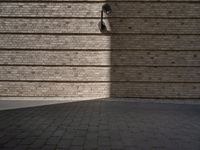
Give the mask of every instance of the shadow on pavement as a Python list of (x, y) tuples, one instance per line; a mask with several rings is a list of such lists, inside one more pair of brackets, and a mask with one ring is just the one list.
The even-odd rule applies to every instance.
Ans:
[(94, 100), (92, 101), (76, 102), (57, 104), (52, 105), (28, 108), (24, 108), (12, 110), (6, 110), (0, 111), (0, 149), (49, 149), (87, 149), (99, 149), (103, 150), (120, 149), (124, 150), (133, 149), (159, 149), (178, 150), (187, 149), (198, 150), (200, 146), (199, 142), (200, 136), (200, 109), (200, 105), (188, 105), (166, 104), (144, 103), (123, 102)]

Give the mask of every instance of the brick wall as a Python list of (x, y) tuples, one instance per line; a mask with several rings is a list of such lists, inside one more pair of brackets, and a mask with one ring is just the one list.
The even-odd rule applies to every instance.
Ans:
[[(200, 0), (129, 0), (125, 2), (121, 0), (53, 0), (5, 0), (0, 2), (0, 96), (55, 96), (78, 97), (128, 97), (161, 98), (187, 98), (196, 99), (200, 98)], [(108, 31), (107, 33), (100, 33), (98, 26), (101, 8), (104, 3), (109, 3), (113, 11), (111, 15), (106, 17), (105, 21)]]

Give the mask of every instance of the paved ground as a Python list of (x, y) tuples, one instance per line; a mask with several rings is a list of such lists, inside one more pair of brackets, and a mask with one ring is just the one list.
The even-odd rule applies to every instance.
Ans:
[(34, 149), (59, 150), (63, 149), (70, 150), (133, 150), (200, 150), (200, 105), (182, 104), (166, 104), (146, 103), (106, 101), (94, 101), (89, 101), (77, 102), (29, 108), (24, 108), (12, 110), (4, 110), (0, 111), (0, 150), (9, 149), (13, 150)]

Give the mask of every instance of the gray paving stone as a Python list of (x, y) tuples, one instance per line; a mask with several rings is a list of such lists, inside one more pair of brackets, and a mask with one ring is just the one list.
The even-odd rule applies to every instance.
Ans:
[(49, 145), (57, 145), (60, 139), (60, 137), (51, 137), (47, 140), (46, 144)]
[(43, 139), (37, 138), (39, 139), (35, 139), (37, 140), (35, 141), (28, 147), (33, 148), (37, 148), (38, 149), (43, 147), (44, 146), (45, 146), (47, 139)]
[(98, 148), (98, 143), (97, 139), (89, 139), (91, 140), (86, 140), (85, 145), (84, 143), (84, 148), (87, 149), (94, 149)]
[(182, 104), (170, 104), (148, 103), (119, 102), (103, 101), (86, 101), (84, 102), (70, 103), (53, 105), (38, 107), (9, 110), (0, 111), (0, 124), (0, 150), (6, 150), (10, 149), (15, 150), (31, 149), (54, 150), (56, 149), (77, 150), (136, 150), (200, 150), (200, 122), (200, 105)]
[(17, 139), (13, 139), (15, 140), (11, 140), (4, 145), (4, 147), (10, 148), (14, 148), (19, 144), (21, 140)]
[(37, 138), (35, 137), (29, 137), (24, 139), (19, 143), (22, 145), (29, 145), (33, 143), (33, 141), (34, 143)]
[(57, 136), (59, 137), (63, 136), (64, 132), (65, 134), (65, 130), (56, 130), (53, 134), (52, 136)]
[(71, 150), (83, 150), (83, 147), (81, 146), (72, 146), (68, 149)]
[(96, 150), (111, 150), (111, 147), (107, 146), (98, 146), (98, 149)]
[(55, 150), (56, 149), (56, 145), (46, 145), (43, 147), (39, 149), (43, 150)]
[(2, 136), (4, 137), (0, 138), (0, 145), (2, 145), (6, 143), (12, 139), (12, 137), (6, 136)]
[(23, 145), (19, 145), (14, 148), (12, 149), (15, 150), (27, 150), (28, 148), (28, 146)]
[(78, 146), (82, 146), (84, 144), (85, 138), (81, 137), (77, 137), (72, 140), (72, 145)]
[(57, 145), (58, 148), (65, 148), (65, 149), (69, 147), (71, 145), (72, 141), (71, 140), (63, 139), (60, 141), (59, 142)]
[(98, 145), (103, 146), (108, 146), (112, 143), (110, 143), (110, 138), (106, 137), (99, 137), (98, 141)]

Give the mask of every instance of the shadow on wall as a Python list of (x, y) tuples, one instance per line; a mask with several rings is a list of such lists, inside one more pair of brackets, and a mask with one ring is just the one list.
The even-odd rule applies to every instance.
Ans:
[[(128, 41), (124, 41), (127, 35), (123, 33), (123, 31), (122, 26), (123, 28), (125, 18), (124, 17), (120, 19), (116, 18), (112, 18), (113, 17), (118, 17), (123, 16), (124, 10), (126, 8), (122, 7), (121, 7), (115, 3), (116, 5), (109, 4), (112, 6), (112, 11), (111, 18), (109, 19), (110, 30), (111, 34), (110, 44), (111, 54), (110, 53), (111, 58), (110, 62), (111, 62), (110, 79), (112, 81), (110, 87), (110, 97), (129, 97), (129, 95), (127, 93), (128, 88), (126, 83), (130, 83), (126, 81), (129, 81), (129, 77), (127, 76), (131, 75), (126, 71), (128, 66), (126, 66), (125, 61), (129, 62), (129, 61), (126, 55), (127, 51), (125, 47), (129, 47)], [(118, 9), (120, 11), (114, 11)]]
[(200, 28), (199, 7), (198, 3), (158, 1), (131, 0), (114, 2), (113, 0), (108, 3), (112, 7), (112, 12), (107, 20), (107, 25), (109, 32), (101, 35), (98, 28), (99, 18), (101, 6), (105, 2), (76, 2), (52, 3), (48, 2), (38, 3), (24, 3), (22, 8), (22, 3), (0, 3), (0, 7), (4, 8), (0, 11), (0, 25), (3, 24), (0, 30), (0, 96), (36, 96), (101, 97), (107, 96), (116, 97), (164, 98), (200, 98), (200, 57)]
[[(135, 31), (134, 26), (135, 21), (129, 17), (132, 17), (132, 13), (129, 11), (133, 11), (133, 4), (136, 4), (134, 3), (129, 3), (125, 2), (127, 3), (108, 3), (106, 7), (106, 5), (104, 5), (108, 12), (107, 11), (108, 17), (107, 22), (104, 23), (107, 25), (107, 31), (106, 31), (109, 36), (111, 36), (110, 40), (110, 44), (111, 54), (110, 53), (111, 61), (110, 59), (111, 64), (110, 77), (111, 82), (110, 89), (110, 97), (140, 97), (144, 96), (145, 97), (141, 92), (142, 91), (137, 91), (138, 88), (140, 90), (140, 85), (136, 85), (141, 78), (142, 74), (142, 72), (138, 72), (137, 65), (134, 60), (136, 56), (134, 56), (134, 51), (138, 51), (141, 47), (136, 47), (144, 44), (140, 43), (137, 42), (145, 42), (142, 40), (140, 41), (140, 34), (138, 34), (142, 31)], [(112, 11), (112, 13), (109, 12), (109, 6), (111, 7)], [(133, 35), (136, 33), (138, 35)]]
[[(123, 33), (124, 18), (118, 18), (116, 17), (121, 17), (121, 12), (123, 15), (123, 9), (120, 8), (118, 12), (115, 12), (115, 8), (119, 8), (118, 4), (116, 3), (107, 3), (102, 6), (101, 16), (101, 20), (98, 25), (101, 32), (106, 36), (110, 36), (110, 63), (111, 67), (110, 72), (110, 79), (111, 83), (110, 88), (110, 97), (129, 97), (126, 93), (127, 90), (126, 83), (129, 82), (129, 77), (126, 76), (130, 73), (128, 73), (126, 68), (129, 67), (123, 62), (127, 60), (126, 55), (127, 51), (126, 48), (129, 48), (129, 44), (122, 38), (126, 38), (127, 35)], [(105, 14), (106, 18), (103, 18)], [(113, 11), (113, 7), (114, 9), (114, 14)]]
[[(152, 98), (197, 98), (199, 97), (197, 84), (193, 83), (198, 81), (192, 77), (199, 69), (191, 67), (185, 67), (187, 66), (193, 66), (192, 62), (188, 58), (192, 55), (193, 51), (191, 50), (199, 50), (198, 37), (191, 35), (181, 35), (184, 34), (190, 34), (199, 28), (193, 23), (187, 22), (191, 20), (180, 19), (182, 14), (188, 15), (188, 13), (183, 11), (181, 7), (185, 7), (189, 10), (191, 6), (187, 4), (157, 3), (150, 3), (130, 2), (121, 2), (119, 3), (107, 3), (112, 7), (112, 12), (108, 18), (107, 26), (109, 26), (108, 31), (106, 34), (111, 37), (111, 47), (110, 45), (111, 53), (111, 69), (110, 78), (111, 82), (110, 93), (110, 97), (129, 97)], [(176, 8), (179, 9), (180, 12), (175, 12)], [(191, 26), (191, 30), (188, 30), (188, 26)], [(172, 19), (169, 17), (175, 17)]]

